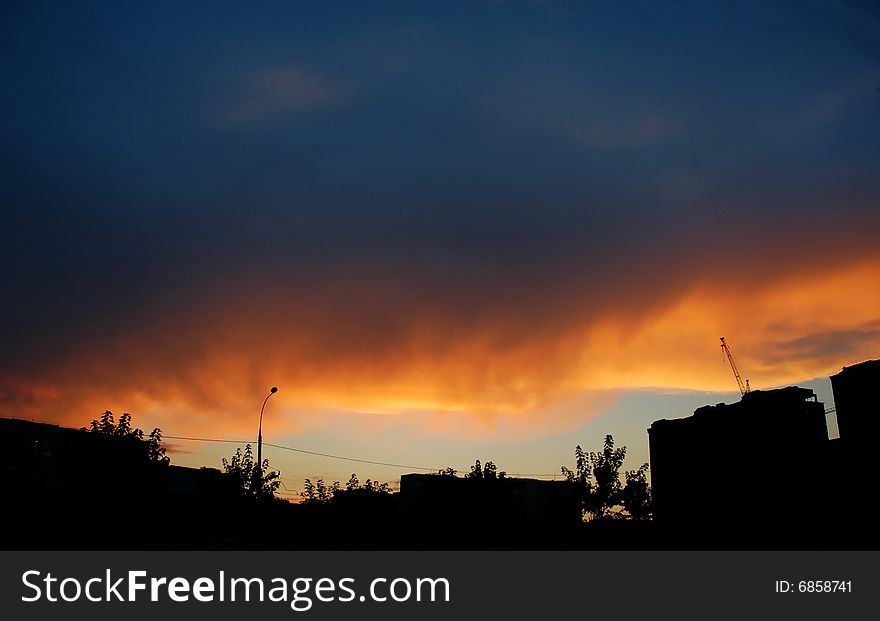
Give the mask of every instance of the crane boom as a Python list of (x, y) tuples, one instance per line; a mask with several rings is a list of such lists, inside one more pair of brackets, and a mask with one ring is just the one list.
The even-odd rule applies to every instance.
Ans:
[(748, 380), (743, 381), (734, 361), (733, 357), (724, 337), (720, 337), (721, 347), (725, 354), (735, 377), (739, 389), (742, 396), (751, 391), (750, 390)]

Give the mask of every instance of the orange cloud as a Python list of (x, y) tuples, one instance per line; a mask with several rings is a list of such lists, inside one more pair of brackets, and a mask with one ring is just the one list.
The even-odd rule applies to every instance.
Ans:
[(758, 284), (700, 282), (643, 310), (609, 299), (606, 308), (550, 316), (529, 324), (536, 311), (483, 314), (465, 320), (447, 317), (427, 303), (393, 304), (394, 288), (379, 289), (359, 303), (357, 285), (348, 301), (319, 291), (274, 292), (271, 312), (240, 301), (261, 298), (242, 294), (198, 309), (187, 309), (84, 352), (75, 352), (40, 377), (3, 377), (0, 381), (2, 415), (47, 419), (79, 427), (105, 409), (133, 412), (142, 427), (160, 426), (174, 434), (252, 435), (254, 414), (269, 385), (282, 387), (270, 407), (273, 430), (291, 432), (333, 424), (333, 412), (360, 412), (393, 416), (389, 421), (417, 421), (420, 431), (469, 437), (494, 434), (537, 435), (572, 429), (611, 406), (616, 390), (643, 387), (728, 391), (736, 388), (719, 346), (718, 336), (727, 336), (743, 374), (755, 389), (791, 383), (831, 373), (844, 364), (878, 355), (880, 340), (880, 261), (865, 261), (824, 271), (766, 278)]
[[(822, 274), (801, 274), (765, 284), (753, 290), (729, 290), (722, 286), (704, 285), (695, 287), (670, 306), (635, 321), (618, 322), (612, 318), (596, 323), (591, 329), (590, 357), (583, 365), (583, 375), (602, 385), (614, 387), (639, 386), (675, 387), (728, 392), (736, 387), (720, 348), (719, 337), (725, 336), (733, 347), (741, 372), (750, 379), (753, 388), (770, 387), (830, 374), (844, 364), (878, 355), (880, 347), (880, 291), (872, 283), (880, 282), (880, 263), (868, 262)], [(809, 343), (819, 343), (827, 337), (836, 344), (834, 348), (808, 347)]]

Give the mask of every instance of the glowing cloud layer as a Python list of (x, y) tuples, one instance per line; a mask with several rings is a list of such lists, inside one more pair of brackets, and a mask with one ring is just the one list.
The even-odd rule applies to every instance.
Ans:
[[(268, 316), (243, 315), (233, 302), (197, 312), (198, 326), (161, 323), (96, 347), (92, 353), (66, 356), (40, 378), (7, 376), (3, 380), (3, 416), (51, 416), (66, 424), (81, 425), (104, 409), (134, 411), (144, 423), (189, 433), (210, 428), (229, 433), (250, 430), (253, 405), (270, 384), (283, 386), (275, 402), (273, 426), (280, 431), (293, 431), (333, 423), (327, 412), (350, 411), (405, 416), (409, 413), (432, 413), (418, 420), (435, 432), (467, 436), (496, 433), (501, 428), (518, 435), (550, 433), (572, 428), (608, 407), (614, 389), (646, 387), (730, 391), (734, 383), (718, 346), (718, 336), (727, 335), (744, 375), (755, 389), (792, 383), (834, 372), (839, 366), (875, 355), (880, 347), (880, 300), (880, 262), (870, 262), (812, 275), (792, 275), (732, 296), (729, 289), (697, 285), (660, 307), (615, 310), (614, 300), (607, 300), (602, 312), (535, 331), (504, 316), (457, 325), (389, 310), (389, 321), (349, 315), (345, 307), (312, 309), (285, 325)], [(580, 400), (577, 412), (559, 405), (583, 393), (594, 397)]]

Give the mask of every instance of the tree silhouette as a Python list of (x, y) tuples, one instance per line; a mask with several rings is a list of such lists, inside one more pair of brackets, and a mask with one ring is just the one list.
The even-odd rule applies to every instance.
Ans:
[(565, 466), (561, 466), (561, 471), (566, 480), (574, 485), (582, 507), (582, 511), (586, 512), (589, 502), (589, 498), (593, 492), (593, 485), (591, 480), (592, 474), (591, 463), (581, 446), (577, 445), (575, 449), (575, 470), (573, 471)]
[(483, 479), (483, 472), (481, 462), (477, 459), (474, 464), (471, 468), (469, 472), (464, 475), (464, 478), (471, 479)]
[(359, 480), (356, 474), (353, 472), (350, 478), (346, 485), (346, 490), (351, 491), (360, 487)]
[(387, 483), (381, 483), (367, 479), (366, 481), (359, 489), (363, 491), (380, 494), (390, 494), (391, 492), (390, 484), (386, 482)]
[(147, 440), (148, 444), (148, 453), (150, 461), (165, 464), (170, 463), (170, 459), (166, 454), (166, 448), (161, 445), (161, 430), (158, 428), (154, 428), (149, 435)]
[(329, 503), (340, 489), (340, 485), (339, 481), (335, 481), (328, 487), (322, 479), (318, 479), (314, 484), (308, 477), (304, 482), (304, 490), (300, 494), (304, 503), (311, 504), (320, 504)]
[[(580, 499), (584, 514), (591, 519), (599, 519), (611, 517), (630, 517), (634, 519), (645, 519), (651, 516), (651, 495), (647, 480), (648, 465), (644, 464), (638, 470), (625, 472), (626, 486), (621, 483), (620, 470), (626, 455), (626, 447), (615, 448), (613, 436), (606, 435), (601, 452), (586, 453), (579, 444), (575, 449), (575, 471), (564, 466), (560, 469), (567, 481), (574, 484)], [(617, 507), (622, 507), (626, 514), (620, 512)]]
[(381, 483), (367, 479), (362, 485), (354, 472), (343, 489), (338, 480), (327, 486), (322, 478), (313, 483), (310, 479), (305, 479), (303, 489), (300, 494), (305, 504), (322, 504), (329, 503), (335, 499), (354, 496), (361, 497), (365, 495), (382, 494), (390, 494), (392, 491), (389, 483)]
[(498, 478), (496, 465), (493, 462), (489, 461), (485, 464), (483, 471), (483, 478), (487, 480), (495, 480)]
[(109, 410), (105, 410), (100, 419), (92, 420), (88, 430), (91, 432), (121, 437), (133, 437), (139, 439), (143, 439), (143, 430), (131, 426), (131, 415), (127, 413), (122, 414), (118, 423), (115, 423), (113, 413)]
[(143, 439), (143, 431), (138, 428), (133, 428), (131, 424), (131, 415), (127, 413), (123, 413), (120, 418), (120, 419), (112, 433), (117, 436), (128, 437), (136, 437), (139, 439)]
[[(463, 476), (467, 479), (488, 480), (506, 479), (506, 472), (497, 470), (497, 466), (491, 461), (487, 461), (483, 466), (479, 460), (476, 460), (470, 471)], [(456, 471), (448, 467), (445, 471), (440, 471), (440, 475), (448, 475), (455, 476)]]
[(626, 446), (615, 449), (612, 435), (606, 435), (602, 452), (591, 452), (589, 456), (590, 465), (595, 483), (592, 489), (592, 493), (588, 496), (587, 509), (595, 518), (601, 518), (608, 517), (614, 507), (620, 504), (620, 492), (622, 488), (620, 478), (620, 469), (625, 458)]
[(258, 465), (253, 455), (251, 445), (247, 444), (244, 451), (239, 447), (230, 460), (222, 457), (222, 463), (225, 474), (234, 480), (236, 487), (244, 496), (260, 500), (275, 499), (275, 493), (281, 484), (279, 471), (270, 470), (268, 459), (264, 459), (262, 463)]
[(627, 471), (625, 475), (626, 483), (621, 492), (621, 503), (631, 518), (638, 520), (649, 519), (652, 515), (652, 496), (650, 487), (647, 481), (648, 464), (646, 463), (634, 471)]
[[(132, 425), (132, 416), (128, 413), (123, 413), (117, 424), (114, 420), (114, 416), (110, 410), (105, 410), (99, 419), (93, 419), (89, 426), (88, 431), (105, 435), (144, 440), (144, 431)], [(167, 451), (161, 444), (161, 429), (156, 426), (147, 438), (148, 448), (148, 456), (150, 461), (166, 465), (170, 462), (170, 458), (166, 455)]]

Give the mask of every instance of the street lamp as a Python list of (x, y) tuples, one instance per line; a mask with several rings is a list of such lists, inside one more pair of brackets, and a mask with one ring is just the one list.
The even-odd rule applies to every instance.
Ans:
[(257, 483), (256, 493), (258, 497), (262, 487), (262, 419), (266, 403), (271, 396), (279, 390), (274, 385), (264, 400), (261, 408), (258, 435), (258, 452), (257, 467), (255, 476)]

